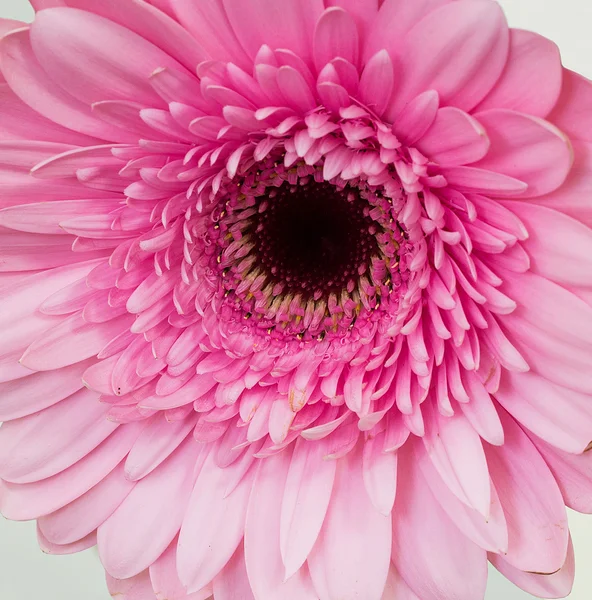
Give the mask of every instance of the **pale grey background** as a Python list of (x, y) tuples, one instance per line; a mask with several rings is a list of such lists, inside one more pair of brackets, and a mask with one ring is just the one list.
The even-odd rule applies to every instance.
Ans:
[[(105, 588), (103, 572), (94, 549), (69, 557), (52, 557), (42, 554), (36, 543), (34, 523), (13, 523), (0, 519), (0, 599), (7, 600), (106, 600), (110, 597)], [(592, 22), (592, 2), (588, 0), (499, 0), (507, 14), (511, 26), (533, 30), (554, 40), (561, 47), (564, 64), (592, 79), (592, 37), (590, 33)], [(577, 559), (577, 577), (571, 600), (589, 600), (592, 596), (592, 518), (572, 513), (570, 519)], [(520, 591), (492, 569), (488, 589), (487, 600), (526, 600), (533, 597)], [(27, 0), (0, 0), (0, 16), (28, 21), (32, 19), (32, 11)]]

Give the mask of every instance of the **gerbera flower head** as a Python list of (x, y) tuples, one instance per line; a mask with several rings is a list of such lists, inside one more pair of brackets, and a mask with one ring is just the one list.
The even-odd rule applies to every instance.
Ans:
[(571, 589), (574, 565), (564, 505), (591, 512), (592, 370), (592, 83), (563, 68), (555, 44), (533, 33), (510, 29), (498, 4), (489, 0), (38, 0), (32, 25), (4, 21), (0, 52), (0, 207), (1, 356), (0, 361), (0, 509), (9, 519), (37, 519), (40, 545), (49, 553), (71, 553), (97, 544), (113, 597), (142, 600), (355, 600), (480, 600), (485, 594), (488, 558), (507, 578), (537, 597), (562, 597)]

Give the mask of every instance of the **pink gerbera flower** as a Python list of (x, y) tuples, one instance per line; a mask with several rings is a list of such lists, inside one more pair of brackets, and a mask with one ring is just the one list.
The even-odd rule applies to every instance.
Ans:
[(534, 595), (550, 598), (569, 594), (575, 568), (564, 506), (592, 513), (592, 368), (592, 83), (563, 68), (555, 44), (533, 33), (509, 29), (499, 5), (491, 0), (39, 0), (33, 25), (4, 21), (0, 53), (0, 292), (0, 478), (0, 509), (9, 519), (37, 519), (40, 545), (49, 553), (70, 553), (97, 544), (113, 596), (133, 600), (366, 600), (480, 600), (485, 594), (488, 558), (507, 578)]

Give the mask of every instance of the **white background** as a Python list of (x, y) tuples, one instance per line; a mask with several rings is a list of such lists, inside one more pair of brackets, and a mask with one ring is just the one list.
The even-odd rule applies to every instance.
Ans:
[[(109, 596), (105, 588), (103, 572), (94, 549), (74, 556), (52, 557), (42, 554), (36, 544), (34, 523), (13, 523), (0, 519), (0, 599), (5, 600), (108, 600)], [(511, 26), (533, 30), (555, 41), (561, 47), (564, 64), (592, 79), (592, 2), (588, 0), (499, 0), (507, 14)], [(589, 566), (592, 560), (592, 518), (572, 513), (570, 519), (577, 560), (577, 577), (571, 600), (590, 600), (592, 596), (592, 570)], [(525, 600), (533, 598), (513, 586), (492, 569), (488, 589), (487, 600)], [(32, 19), (32, 12), (27, 0), (0, 0), (0, 16), (28, 21)]]

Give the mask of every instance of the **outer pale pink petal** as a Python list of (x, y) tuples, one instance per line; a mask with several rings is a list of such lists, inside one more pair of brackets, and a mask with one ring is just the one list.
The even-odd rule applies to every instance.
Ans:
[[(158, 67), (184, 71), (183, 67), (161, 50), (131, 31), (105, 18), (73, 8), (56, 8), (40, 12), (31, 27), (31, 42), (35, 55), (50, 77), (72, 95), (88, 105), (105, 100), (132, 100), (150, 107), (167, 107), (149, 83), (149, 77)], [(92, 69), (85, 68), (89, 61), (94, 65)], [(86, 57), (86, 61), (80, 61), (80, 56)]]
[(69, 94), (52, 80), (42, 68), (33, 52), (28, 29), (20, 29), (2, 38), (0, 45), (0, 66), (7, 82), (15, 93), (28, 105), (41, 115), (71, 130), (90, 136), (83, 145), (94, 145), (91, 139), (96, 138), (117, 141), (134, 141), (133, 137), (121, 129), (111, 126), (92, 115), (89, 107)]
[(34, 9), (38, 11), (49, 8), (61, 6), (65, 6), (65, 0), (29, 0)]
[(178, 532), (193, 485), (193, 476), (194, 462), (200, 449), (193, 439), (189, 439), (170, 457), (154, 471), (135, 486), (131, 493), (113, 514), (98, 530), (98, 545), (102, 563), (111, 575), (123, 579), (137, 575), (150, 566), (164, 551)]
[(554, 124), (572, 139), (592, 142), (592, 115), (589, 109), (592, 102), (592, 82), (578, 74), (564, 68), (563, 75), (563, 83), (561, 95), (553, 111), (547, 119)]
[[(392, 57), (396, 55), (407, 32), (432, 10), (447, 3), (450, 0), (417, 0), (411, 3), (404, 0), (382, 0), (379, 10), (372, 22), (363, 47), (363, 60), (366, 61), (377, 52), (383, 49), (387, 50)], [(354, 3), (361, 6), (357, 0), (349, 0), (350, 5)]]
[(82, 552), (96, 545), (96, 533), (93, 532), (83, 539), (77, 541), (67, 545), (61, 545), (55, 544), (46, 539), (38, 526), (37, 529), (37, 540), (40, 548), (44, 553), (52, 555), (67, 555)]
[(196, 481), (182, 525), (178, 543), (177, 564), (179, 577), (189, 592), (196, 592), (212, 581), (230, 559), (243, 538), (246, 512), (254, 474), (253, 470), (243, 475), (237, 487), (227, 495), (230, 474), (240, 468), (240, 463), (235, 463), (230, 467), (223, 469), (216, 466), (215, 459), (216, 451), (211, 451)]
[(250, 497), (245, 528), (245, 539), (244, 543), (246, 567), (253, 594), (256, 600), (268, 600), (272, 598), (280, 598), (284, 600), (318, 600), (305, 566), (285, 582), (285, 571), (280, 552), (280, 526), (282, 498), (290, 462), (290, 451), (284, 451), (260, 461)]
[(397, 471), (398, 457), (395, 452), (384, 453), (385, 434), (381, 433), (365, 441), (363, 453), (363, 475), (365, 488), (375, 509), (386, 516), (390, 515), (395, 501), (397, 484)]
[(73, 219), (83, 214), (107, 214), (120, 206), (117, 200), (108, 200), (92, 199), (90, 200), (70, 200), (47, 202), (43, 202), (12, 206), (0, 211), (0, 225), (15, 230), (32, 233), (53, 234), (59, 235), (64, 233), (64, 229), (60, 227), (60, 223)]
[(250, 585), (246, 570), (243, 547), (241, 545), (227, 564), (218, 576), (214, 579), (213, 584), (214, 597), (218, 600), (255, 600)]
[(565, 503), (569, 508), (585, 514), (592, 514), (592, 455), (590, 451), (577, 455), (563, 452), (531, 434), (531, 439), (547, 463), (561, 491)]
[(380, 600), (385, 587), (390, 565), (391, 545), (391, 515), (386, 516), (379, 513), (372, 504), (364, 486), (362, 462), (362, 449), (359, 447), (339, 460), (334, 488), (328, 512), (318, 540), (308, 560), (315, 587), (318, 574), (322, 571), (328, 595), (320, 594), (322, 600), (331, 600), (335, 598), (363, 598), (367, 600)]
[(509, 109), (531, 115), (544, 118), (549, 114), (557, 102), (562, 90), (563, 70), (559, 49), (553, 42), (533, 32), (515, 29), (510, 29), (510, 51), (504, 72), (495, 86), (482, 103), (477, 107), (477, 111), (500, 108)]
[(106, 578), (109, 591), (113, 598), (117, 598), (117, 600), (157, 600), (153, 590), (148, 571), (145, 571), (137, 576), (129, 579), (122, 580), (113, 578), (107, 573)]
[(361, 76), (359, 90), (359, 97), (365, 105), (379, 116), (382, 116), (388, 105), (392, 93), (395, 76), (392, 60), (386, 50), (381, 50), (371, 58), (365, 66)]
[(156, 7), (170, 16), (176, 18), (172, 4), (172, 0), (146, 0), (150, 4)]
[(483, 445), (478, 434), (462, 414), (457, 414), (451, 417), (443, 417), (438, 411), (433, 411), (431, 417), (426, 414), (426, 434), (423, 440), (427, 452), (434, 466), (450, 489), (460, 500), (480, 513), (487, 519), (489, 515), (491, 495), (489, 475)]
[(566, 562), (560, 570), (552, 574), (542, 574), (526, 572), (517, 569), (505, 561), (501, 556), (493, 554), (488, 555), (490, 562), (508, 579), (513, 583), (528, 593), (539, 598), (547, 598), (552, 599), (568, 597), (572, 590), (575, 574), (575, 559), (573, 545), (570, 538)]
[(592, 228), (592, 204), (588, 200), (592, 194), (592, 143), (574, 140), (573, 145), (575, 156), (575, 162), (567, 179), (563, 186), (548, 195), (536, 198), (536, 203), (564, 213)]
[(493, 87), (503, 70), (507, 59), (509, 43), (509, 31), (502, 11), (497, 3), (486, 0), (461, 0), (446, 5), (433, 11), (412, 29), (402, 43), (397, 55), (400, 68), (399, 80), (392, 104), (386, 115), (393, 121), (406, 104), (421, 92), (431, 89), (438, 91), (442, 104), (455, 106), (469, 112), (480, 102)]
[(444, 107), (439, 110), (433, 124), (423, 137), (419, 141), (416, 146), (423, 154), (442, 166), (450, 166), (470, 164), (479, 161), (487, 154), (490, 144), (486, 131), (478, 121), (459, 109), (452, 107)]
[(313, 34), (316, 22), (322, 13), (324, 8), (322, 0), (251, 0), (246, 10), (243, 0), (222, 0), (228, 18), (236, 36), (251, 58), (255, 58), (262, 45), (266, 44), (273, 49), (287, 49), (292, 51), (307, 62), (310, 62)]
[(5, 140), (14, 139), (18, 140), (29, 139), (31, 131), (35, 131), (35, 136), (37, 140), (78, 144), (88, 144), (93, 143), (94, 138), (69, 130), (42, 116), (22, 101), (6, 83), (0, 83), (0, 139)]
[(94, 449), (117, 429), (118, 424), (107, 421), (105, 417), (109, 407), (99, 402), (96, 393), (86, 389), (78, 392), (61, 402), (41, 412), (18, 420), (5, 423), (2, 428), (0, 438), (0, 476), (7, 481), (15, 483), (27, 483), (50, 477), (69, 467)]
[[(12, 484), (4, 481), (5, 488), (1, 496), (0, 505), (3, 515), (13, 520), (26, 520), (36, 518), (58, 510), (77, 499), (109, 475), (127, 453), (142, 427), (136, 424), (130, 424), (132, 426), (120, 428), (104, 442), (72, 466), (49, 478), (25, 484)], [(69, 543), (76, 540), (55, 539), (50, 536), (51, 540), (57, 543)]]
[(495, 394), (496, 398), (513, 417), (525, 427), (550, 444), (564, 451), (576, 454), (586, 451), (592, 441), (592, 406), (588, 395), (572, 391), (553, 384), (542, 377), (533, 373), (519, 373), (503, 372), (499, 390)]
[(569, 139), (559, 130), (547, 121), (505, 109), (497, 109), (478, 113), (475, 117), (484, 125), (491, 142), (491, 147), (487, 156), (474, 166), (504, 174), (528, 183), (529, 188), (521, 197), (535, 197), (552, 192), (561, 186), (565, 181), (573, 164), (574, 154)]
[(191, 0), (170, 0), (173, 8), (181, 24), (191, 33), (213, 60), (232, 62), (243, 68), (252, 68), (252, 62), (248, 57), (235, 35), (224, 9), (223, 0), (202, 0), (198, 2)]
[(383, 596), (380, 600), (420, 600), (416, 594), (412, 591), (402, 577), (396, 570), (392, 564), (391, 567), (385, 588)]
[(127, 458), (125, 468), (126, 477), (132, 481), (140, 480), (151, 472), (167, 458), (176, 449), (195, 426), (195, 420), (189, 417), (178, 422), (170, 423), (161, 415), (157, 415), (153, 421), (145, 428), (134, 444)]
[[(101, 481), (80, 497), (51, 514), (41, 517), (38, 521), (40, 528), (47, 539), (59, 544), (67, 544), (83, 538), (103, 524), (113, 513), (130, 493), (136, 484), (124, 478), (123, 463), (121, 463)], [(129, 427), (119, 428), (124, 431)]]
[(305, 562), (320, 532), (330, 501), (335, 475), (336, 461), (324, 460), (325, 446), (322, 442), (308, 442), (304, 440), (298, 440), (294, 450), (286, 482), (281, 509), (280, 542), (281, 554), (288, 578), (294, 574)]
[(529, 237), (522, 245), (531, 257), (531, 269), (536, 273), (566, 287), (592, 287), (592, 229), (572, 218), (549, 208), (523, 202), (510, 202), (503, 204), (521, 219), (529, 233)]
[(399, 459), (399, 488), (393, 516), (393, 561), (398, 571), (412, 590), (422, 600), (472, 600), (484, 598), (487, 576), (487, 554), (466, 537), (449, 518), (434, 497), (410, 452), (404, 448)]
[(0, 18), (0, 36), (4, 36), (11, 31), (15, 29), (20, 29), (28, 27), (27, 23), (11, 19)]
[(332, 7), (325, 10), (319, 19), (314, 34), (314, 62), (318, 72), (333, 59), (339, 57), (346, 60), (355, 66), (358, 64), (359, 54), (359, 36), (356, 24), (352, 16), (347, 12), (339, 7)]
[(7, 421), (29, 415), (49, 407), (68, 397), (83, 387), (82, 374), (89, 365), (87, 361), (58, 370), (32, 374), (28, 377), (5, 383), (0, 384), (0, 421)]
[(492, 496), (490, 514), (488, 520), (473, 509), (460, 502), (452, 493), (437, 472), (424, 449), (417, 443), (414, 448), (414, 457), (417, 462), (432, 493), (449, 517), (466, 536), (484, 550), (494, 552), (506, 552), (508, 545), (508, 535), (505, 517), (496, 491), (492, 488)]
[(177, 548), (177, 540), (175, 539), (164, 553), (159, 558), (156, 562), (151, 565), (149, 571), (153, 589), (158, 600), (204, 600), (212, 597), (212, 588), (209, 586), (193, 594), (188, 595), (187, 591), (180, 581), (177, 572), (176, 562)]
[(498, 493), (507, 520), (509, 539), (509, 546), (505, 559), (515, 567), (522, 570), (541, 573), (553, 573), (562, 567), (566, 559), (569, 535), (567, 517), (561, 494), (553, 476), (536, 448), (512, 418), (502, 410), (501, 416), (505, 432), (505, 444), (500, 447), (487, 447), (487, 456), (493, 483)]
[(501, 321), (504, 324), (519, 321), (527, 323), (533, 328), (540, 330), (559, 343), (570, 344), (575, 352), (580, 354), (583, 359), (589, 357), (592, 350), (592, 307), (564, 288), (541, 276), (531, 273), (518, 274), (503, 270), (504, 283), (500, 290), (518, 303), (518, 308), (511, 314), (505, 315)]
[(122, 332), (129, 328), (133, 321), (133, 317), (125, 315), (104, 323), (98, 324), (85, 322), (81, 314), (75, 314), (49, 330), (44, 335), (29, 346), (21, 359), (22, 364), (32, 369), (39, 370), (50, 370), (67, 366), (96, 355), (104, 346)]
[(122, 2), (118, 0), (104, 0), (97, 2), (90, 0), (68, 0), (68, 6), (88, 11), (107, 18), (131, 30), (161, 49), (193, 72), (199, 63), (207, 59), (207, 56), (195, 38), (175, 20), (142, 0)]

